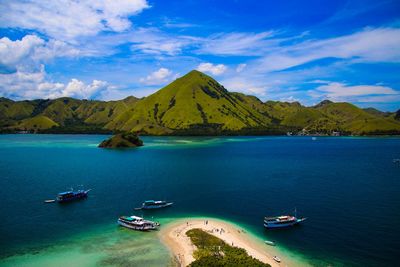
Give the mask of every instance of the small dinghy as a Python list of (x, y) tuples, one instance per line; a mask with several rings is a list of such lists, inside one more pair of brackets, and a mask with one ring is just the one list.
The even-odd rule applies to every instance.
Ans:
[(280, 263), (281, 261), (281, 259), (279, 257), (275, 256), (273, 258), (276, 262)]
[(267, 245), (274, 246), (276, 245), (275, 242), (267, 240), (264, 241)]
[(44, 203), (53, 203), (57, 201), (53, 199), (52, 199), (48, 200), (45, 200)]

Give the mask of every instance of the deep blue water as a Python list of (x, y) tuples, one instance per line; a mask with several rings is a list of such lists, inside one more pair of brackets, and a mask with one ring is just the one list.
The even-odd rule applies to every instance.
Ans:
[[(128, 214), (145, 199), (166, 199), (175, 201), (174, 207), (157, 212), (155, 216), (208, 215), (228, 219), (247, 225), (258, 235), (276, 241), (290, 250), (303, 255), (317, 265), (392, 266), (397, 265), (397, 256), (400, 251), (400, 164), (393, 163), (393, 158), (400, 158), (400, 138), (318, 138), (315, 142), (309, 137), (269, 137), (261, 138), (249, 137), (225, 138), (143, 137), (146, 147), (126, 150), (97, 149), (96, 144), (106, 137), (99, 135), (0, 135), (0, 252), (0, 258), (13, 253), (19, 253), (32, 244), (49, 244), (53, 241), (97, 225), (114, 223), (119, 214)], [(263, 216), (291, 212), (296, 207), (300, 214), (309, 218), (303, 225), (289, 229), (276, 231), (265, 231), (262, 226)], [(87, 200), (67, 205), (43, 204), (44, 199), (53, 198), (56, 193), (81, 183), (93, 190)]]

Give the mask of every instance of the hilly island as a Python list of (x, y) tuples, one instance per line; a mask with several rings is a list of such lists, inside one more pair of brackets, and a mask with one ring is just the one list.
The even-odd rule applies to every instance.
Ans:
[(372, 108), (362, 109), (350, 103), (337, 103), (325, 100), (315, 106), (307, 107), (297, 102), (261, 101), (257, 97), (229, 91), (211, 77), (198, 71), (194, 70), (154, 93), (141, 99), (132, 96), (116, 101), (82, 100), (71, 98), (46, 99), (15, 101), (5, 98), (0, 98), (0, 132), (5, 133), (23, 132), (40, 133), (106, 133), (131, 132), (152, 135), (276, 135), (285, 134), (289, 132), (297, 134), (322, 134), (329, 135), (333, 134), (350, 135), (385, 135), (400, 134), (400, 110), (396, 112), (383, 112)]

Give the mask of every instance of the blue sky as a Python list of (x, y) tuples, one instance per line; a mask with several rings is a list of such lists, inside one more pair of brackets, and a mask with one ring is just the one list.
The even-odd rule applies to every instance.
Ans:
[(193, 69), (197, 69), (212, 76), (229, 90), (255, 95), (263, 100), (298, 101), (306, 105), (313, 105), (324, 99), (335, 101), (348, 101), (362, 107), (374, 107), (391, 112), (400, 108), (400, 1), (323, 1), (268, 1), (238, 0), (234, 1), (180, 0), (119, 0), (66, 1), (62, 0), (12, 1), (0, 1), (0, 91), (0, 95), (14, 99), (54, 98), (64, 96), (93, 99), (120, 99), (130, 95), (141, 97), (152, 93)]

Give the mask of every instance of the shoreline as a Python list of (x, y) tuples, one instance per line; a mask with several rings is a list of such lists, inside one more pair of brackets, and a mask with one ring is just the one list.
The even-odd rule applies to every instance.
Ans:
[[(308, 264), (296, 260), (285, 254), (276, 247), (270, 246), (266, 244), (260, 239), (249, 232), (242, 227), (233, 223), (216, 218), (202, 217), (191, 217), (187, 218), (179, 218), (168, 223), (162, 228), (158, 234), (161, 242), (167, 247), (178, 266), (186, 266), (194, 261), (193, 252), (197, 249), (192, 243), (190, 239), (185, 233), (189, 230), (199, 228), (219, 238), (228, 244), (245, 249), (249, 255), (265, 263), (269, 264), (273, 267), (284, 266), (307, 266)], [(277, 255), (282, 261), (278, 263), (272, 259)], [(224, 231), (221, 233), (221, 228)]]

